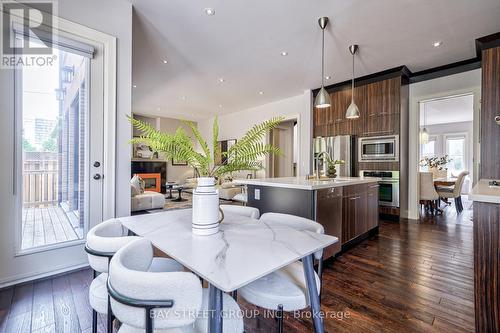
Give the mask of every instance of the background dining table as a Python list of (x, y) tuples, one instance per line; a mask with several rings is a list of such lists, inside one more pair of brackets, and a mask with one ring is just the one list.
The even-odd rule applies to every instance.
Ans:
[(454, 186), (457, 180), (457, 178), (455, 177), (443, 177), (441, 178), (437, 178), (433, 179), (434, 185), (435, 186)]
[(297, 229), (286, 226), (273, 225), (254, 219), (235, 214), (227, 213), (218, 233), (210, 236), (198, 236), (193, 234), (191, 230), (192, 209), (183, 209), (121, 218), (123, 225), (137, 235), (149, 239), (156, 248), (171, 257), (209, 283), (209, 325), (209, 333), (222, 333), (223, 322), (222, 313), (222, 293), (234, 291), (258, 279), (298, 260), (302, 260), (307, 284), (315, 332), (323, 333), (324, 329), (319, 297), (314, 274), (314, 253), (339, 241), (337, 237)]

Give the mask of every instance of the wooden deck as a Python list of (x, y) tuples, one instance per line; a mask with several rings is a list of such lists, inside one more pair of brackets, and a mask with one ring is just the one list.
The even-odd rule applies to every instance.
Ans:
[(54, 205), (39, 207), (32, 207), (23, 209), (22, 228), (22, 250), (46, 245), (75, 240), (83, 238), (83, 229), (79, 227), (78, 219), (72, 212), (66, 213), (61, 207)]

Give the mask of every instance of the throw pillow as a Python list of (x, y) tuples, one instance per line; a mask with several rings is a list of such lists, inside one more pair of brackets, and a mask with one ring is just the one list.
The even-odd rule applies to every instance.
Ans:
[(135, 175), (134, 175), (130, 182), (133, 187), (135, 188), (132, 193), (133, 196), (134, 194), (133, 194), (134, 192), (138, 194), (135, 194), (135, 195), (141, 194), (142, 193), (141, 188), (141, 180), (139, 176)]

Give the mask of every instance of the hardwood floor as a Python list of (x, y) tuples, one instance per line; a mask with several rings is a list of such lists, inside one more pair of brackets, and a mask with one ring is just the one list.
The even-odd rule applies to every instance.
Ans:
[[(473, 267), (473, 244), (472, 223), (468, 220), (467, 209), (462, 213), (458, 222), (452, 211), (453, 207), (446, 207), (445, 212), (450, 209), (450, 214), (431, 218), (423, 218), (421, 222), (402, 221), (398, 223), (381, 221), (379, 235), (364, 242), (344, 254), (325, 268), (322, 307), (328, 317), (325, 321), (325, 332), (474, 332)], [(0, 291), (0, 333), (37, 332), (90, 332), (91, 322), (91, 311), (88, 300), (88, 289), (91, 279), (91, 270), (84, 270), (46, 280), (21, 285)], [(261, 316), (245, 321), (246, 333), (274, 332), (275, 320)], [(287, 313), (285, 332), (313, 332), (309, 318), (294, 318), (294, 314)], [(99, 318), (99, 332), (105, 332), (105, 318)], [(250, 305), (239, 299), (242, 309), (253, 309)]]

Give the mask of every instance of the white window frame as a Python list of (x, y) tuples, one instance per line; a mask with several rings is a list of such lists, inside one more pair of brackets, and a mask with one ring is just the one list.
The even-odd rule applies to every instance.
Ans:
[(449, 155), (448, 153), (447, 144), (448, 139), (464, 139), (464, 170), (468, 169), (469, 154), (468, 149), (469, 151), (468, 142), (468, 134), (465, 132), (453, 132), (451, 133), (447, 133), (443, 134), (443, 141), (442, 146), (444, 154)]
[[(116, 56), (117, 42), (115, 37), (53, 15), (52, 19), (54, 35), (69, 36), (73, 39), (92, 43), (96, 45), (95, 52), (102, 52), (103, 62), (103, 111), (104, 115), (103, 124), (104, 131), (103, 154), (103, 172), (105, 176), (102, 180), (103, 186), (103, 199), (102, 216), (104, 220), (116, 217), (116, 199), (115, 195), (116, 183), (115, 177), (116, 165), (116, 87), (117, 83), (116, 76)], [(15, 208), (15, 224), (14, 231), (15, 247), (14, 256), (20, 256), (83, 244), (85, 239), (59, 243), (23, 250), (21, 249), (22, 233), (21, 217), (22, 201), (17, 198)], [(17, 110), (20, 104), (16, 94), (14, 128), (16, 127), (14, 143), (14, 159), (13, 174), (14, 178), (13, 193), (16, 197), (22, 196), (22, 184), (18, 169), (22, 159), (21, 146), (22, 121), (21, 117), (22, 113)], [(25, 24), (25, 18), (11, 13), (11, 20), (17, 24)], [(37, 26), (41, 23), (31, 16), (28, 21), (30, 25)], [(94, 226), (87, 224), (87, 228)]]

